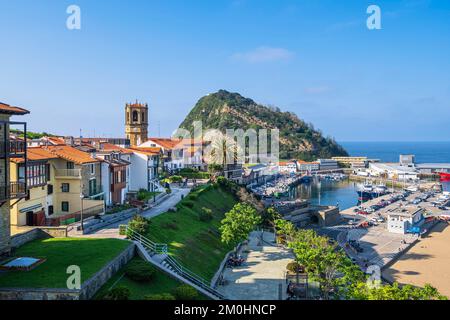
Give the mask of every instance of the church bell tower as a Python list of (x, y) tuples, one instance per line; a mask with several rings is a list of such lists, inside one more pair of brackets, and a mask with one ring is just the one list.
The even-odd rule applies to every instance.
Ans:
[(146, 103), (144, 104), (137, 101), (134, 103), (127, 103), (125, 109), (125, 130), (126, 138), (130, 140), (131, 146), (138, 146), (148, 140), (148, 104)]

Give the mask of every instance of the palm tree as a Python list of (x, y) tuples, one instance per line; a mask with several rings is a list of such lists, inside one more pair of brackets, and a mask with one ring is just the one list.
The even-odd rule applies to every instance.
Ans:
[(223, 134), (219, 131), (212, 131), (205, 134), (204, 140), (210, 141), (210, 143), (206, 150), (208, 150), (204, 156), (205, 161), (207, 164), (211, 164), (220, 165), (222, 168), (222, 174), (225, 169), (227, 164), (233, 164), (237, 161), (242, 149), (235, 140), (231, 137)]

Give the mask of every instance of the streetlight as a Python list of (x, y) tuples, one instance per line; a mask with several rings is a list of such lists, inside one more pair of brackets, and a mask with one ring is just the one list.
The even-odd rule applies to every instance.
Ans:
[(84, 221), (83, 212), (84, 210), (83, 205), (83, 201), (84, 197), (82, 189), (82, 183), (80, 183), (80, 198), (81, 206), (80, 215), (81, 231), (83, 235), (84, 233)]

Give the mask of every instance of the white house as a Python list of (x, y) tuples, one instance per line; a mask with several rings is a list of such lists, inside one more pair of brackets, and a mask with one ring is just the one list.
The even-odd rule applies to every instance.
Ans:
[(158, 171), (161, 152), (160, 148), (131, 147), (130, 149), (133, 153), (131, 155), (130, 191), (136, 191), (143, 189), (150, 191), (155, 191), (162, 190), (162, 186), (158, 183)]
[(297, 165), (296, 163), (292, 161), (293, 162), (279, 162), (278, 169), (280, 173), (296, 173), (297, 171)]
[(401, 207), (389, 213), (388, 216), (387, 227), (389, 232), (394, 233), (404, 234), (412, 227), (419, 226), (423, 221), (423, 209), (410, 206), (412, 207)]

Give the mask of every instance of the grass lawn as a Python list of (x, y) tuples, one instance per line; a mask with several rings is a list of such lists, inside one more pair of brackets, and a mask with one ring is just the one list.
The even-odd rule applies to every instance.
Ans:
[[(170, 293), (177, 287), (181, 285), (182, 283), (170, 277), (163, 272), (158, 270), (154, 276), (150, 283), (137, 282), (128, 278), (123, 274), (127, 266), (125, 266), (110, 279), (99, 291), (96, 295), (95, 299), (101, 299), (102, 296), (110, 290), (114, 288), (124, 286), (128, 288), (131, 292), (130, 300), (143, 300), (146, 295)], [(140, 257), (136, 257), (130, 262), (142, 260)]]
[(130, 243), (126, 241), (113, 239), (50, 238), (52, 239), (38, 240), (28, 243), (16, 250), (15, 257), (23, 257), (46, 258), (45, 262), (29, 272), (17, 271), (0, 272), (0, 287), (9, 287), (52, 288), (65, 288), (67, 279), (69, 275), (66, 272), (68, 266), (73, 265), (80, 266), (82, 282), (86, 281), (114, 258), (118, 256)]
[[(190, 199), (188, 195), (178, 206), (179, 210), (176, 212), (168, 212), (151, 219), (147, 236), (150, 240), (160, 243), (167, 243), (169, 246), (169, 253), (173, 256), (185, 266), (194, 272), (209, 280), (214, 276), (226, 254), (233, 247), (224, 245), (220, 240), (220, 233), (218, 229), (225, 213), (229, 211), (237, 201), (230, 193), (219, 188), (209, 188), (203, 187), (195, 192), (191, 192), (197, 199)], [(213, 219), (206, 222), (199, 220), (199, 214), (204, 208), (211, 209)], [(180, 204), (192, 201), (195, 205), (191, 208)]]

